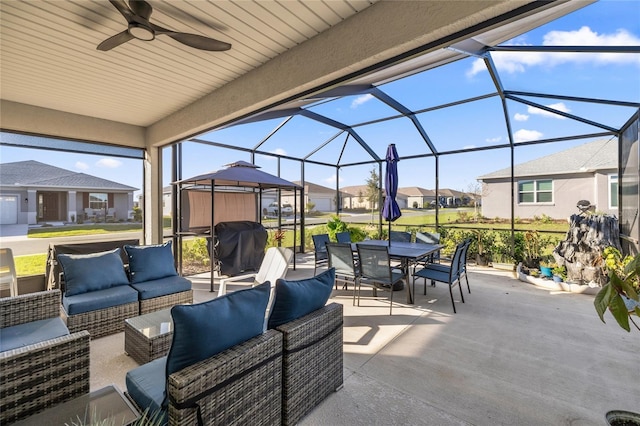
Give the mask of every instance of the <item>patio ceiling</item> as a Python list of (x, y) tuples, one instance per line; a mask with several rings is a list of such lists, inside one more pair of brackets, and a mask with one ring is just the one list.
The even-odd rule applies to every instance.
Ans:
[(445, 44), (468, 49), (469, 45), (493, 45), (586, 5), (591, 2), (476, 1), (470, 2), (425, 1), (421, 2), (378, 2), (374, 0), (352, 0), (301, 2), (259, 2), (149, 1), (154, 10), (150, 21), (169, 28), (209, 36), (232, 44), (231, 50), (224, 52), (206, 52), (184, 46), (163, 35), (149, 43), (133, 40), (108, 52), (95, 50), (99, 42), (125, 29), (124, 19), (108, 1), (68, 1), (58, 0), (31, 2), (4, 0), (0, 3), (1, 93), (1, 124), (2, 130), (142, 148), (168, 144), (261, 112), (289, 109), (315, 100), (314, 95), (323, 92), (322, 98), (341, 92), (340, 86), (347, 84), (346, 93), (355, 93), (353, 87), (370, 87), (371, 83), (428, 68), (457, 59), (455, 50), (438, 50)]

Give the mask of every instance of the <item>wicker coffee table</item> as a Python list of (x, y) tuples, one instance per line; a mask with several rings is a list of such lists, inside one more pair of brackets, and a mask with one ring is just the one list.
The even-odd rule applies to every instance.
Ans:
[(125, 320), (124, 332), (125, 332), (124, 340), (125, 352), (140, 364), (144, 364), (167, 354), (172, 340), (173, 330), (173, 325), (170, 313), (170, 308), (169, 308), (130, 318)]

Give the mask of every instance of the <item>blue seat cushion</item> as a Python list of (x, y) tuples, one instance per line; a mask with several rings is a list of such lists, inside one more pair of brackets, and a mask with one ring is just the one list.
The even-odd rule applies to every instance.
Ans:
[(445, 283), (449, 283), (449, 271), (427, 268), (423, 268), (415, 273), (415, 276), (436, 281)]
[(330, 269), (318, 275), (308, 279), (293, 281), (282, 279), (277, 280), (275, 288), (275, 299), (268, 322), (268, 328), (272, 329), (308, 314), (324, 306), (329, 298), (331, 294), (335, 280), (335, 267)]
[(128, 285), (129, 281), (120, 254), (120, 248), (103, 252), (87, 254), (58, 254), (57, 259), (61, 266), (64, 274), (65, 286), (65, 295), (70, 296), (100, 290), (122, 285)]
[(62, 319), (59, 316), (57, 317), (25, 323), (0, 329), (0, 352), (6, 351), (64, 336), (70, 334)]
[(126, 377), (126, 387), (129, 395), (144, 412), (147, 408), (149, 417), (153, 416), (155, 412), (162, 410), (166, 392), (166, 378), (165, 374), (167, 357), (162, 357), (140, 366), (127, 372)]
[(139, 293), (139, 299), (144, 300), (176, 293), (187, 291), (191, 289), (191, 281), (183, 277), (175, 275), (141, 283), (134, 283), (130, 285)]
[(73, 315), (102, 309), (134, 302), (138, 302), (138, 292), (128, 285), (123, 285), (102, 290), (70, 296), (64, 295), (62, 299), (62, 303), (68, 315)]
[(234, 292), (203, 303), (190, 305), (175, 305), (171, 310), (174, 327), (172, 342), (167, 358), (166, 378), (173, 373), (210, 357), (231, 347), (263, 333), (264, 320), (271, 289), (270, 283), (266, 282), (255, 287)]
[(174, 260), (171, 245), (171, 240), (166, 243), (155, 245), (137, 246), (127, 245), (123, 246), (129, 260), (129, 270), (131, 279), (131, 283), (137, 283), (149, 281), (171, 276), (178, 275), (174, 265)]

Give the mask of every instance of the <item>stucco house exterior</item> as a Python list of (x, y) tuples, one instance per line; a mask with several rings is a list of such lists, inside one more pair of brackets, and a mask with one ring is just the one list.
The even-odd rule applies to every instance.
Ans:
[[(116, 221), (129, 219), (134, 206), (133, 195), (136, 188), (90, 175), (72, 171), (31, 160), (0, 164), (0, 224), (34, 224), (48, 222), (72, 222), (110, 219)], [(86, 212), (90, 212), (90, 218)]]
[[(555, 219), (563, 219), (579, 212), (576, 206), (579, 200), (586, 200), (590, 202), (594, 211), (618, 216), (618, 157), (617, 139), (604, 139), (591, 142), (520, 164), (515, 165), (514, 172), (515, 181), (514, 190), (514, 217), (526, 218), (545, 215)], [(506, 168), (476, 178), (483, 183), (482, 204), (482, 215), (489, 218), (509, 218), (511, 214), (511, 197), (510, 168)]]
[(436, 191), (419, 187), (406, 187), (400, 188), (397, 191), (407, 197), (407, 206), (410, 208), (424, 208), (430, 204), (435, 200), (435, 192)]

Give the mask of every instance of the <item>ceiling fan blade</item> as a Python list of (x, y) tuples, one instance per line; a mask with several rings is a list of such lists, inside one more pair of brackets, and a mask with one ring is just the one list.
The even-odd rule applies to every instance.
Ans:
[(130, 23), (134, 21), (134, 14), (128, 6), (124, 0), (109, 0), (114, 7), (121, 13), (128, 23)]
[(105, 40), (97, 46), (97, 50), (103, 51), (107, 51), (112, 49), (134, 38), (127, 30), (119, 33)]
[(152, 6), (144, 0), (129, 0), (129, 6), (132, 12), (147, 21), (148, 21), (150, 17), (153, 10)]
[(151, 24), (152, 29), (158, 34), (162, 34), (167, 35), (179, 42), (186, 45), (197, 49), (211, 51), (225, 51), (231, 49), (231, 44), (207, 37), (193, 34), (177, 32), (164, 28), (154, 24)]

